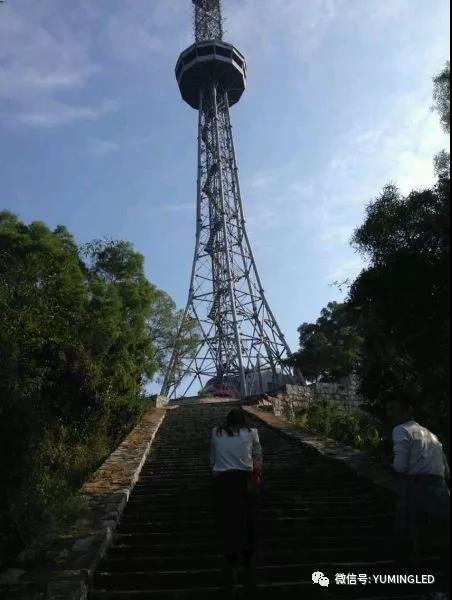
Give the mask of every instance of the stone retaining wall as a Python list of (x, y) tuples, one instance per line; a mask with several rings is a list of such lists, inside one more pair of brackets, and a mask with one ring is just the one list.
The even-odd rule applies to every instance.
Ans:
[(309, 387), (313, 392), (313, 397), (318, 401), (322, 401), (331, 403), (340, 408), (347, 410), (358, 408), (364, 403), (363, 399), (358, 392), (358, 380), (353, 375), (333, 383), (326, 383), (320, 382)]
[(0, 574), (0, 598), (31, 600), (43, 599), (50, 600), (86, 600), (89, 580), (108, 547), (121, 515), (149, 452), (155, 435), (164, 418), (165, 410), (161, 408), (154, 408), (147, 413), (141, 421), (86, 483), (81, 490), (82, 506), (75, 522), (56, 537), (41, 540), (20, 554), (18, 568), (9, 570)]
[(363, 399), (358, 395), (356, 382), (348, 378), (336, 383), (321, 383), (305, 386), (286, 384), (275, 394), (271, 395), (267, 394), (258, 401), (255, 398), (255, 402), (262, 406), (270, 406), (276, 416), (292, 418), (297, 410), (303, 409), (307, 408), (310, 404), (317, 402), (327, 402), (333, 404), (339, 408), (349, 410), (360, 407), (363, 403)]
[(296, 385), (286, 384), (275, 394), (270, 395), (268, 394), (261, 398), (259, 401), (255, 400), (260, 407), (269, 407), (275, 415), (282, 417), (293, 417), (294, 413), (297, 409), (306, 408), (313, 399), (312, 391), (309, 387)]

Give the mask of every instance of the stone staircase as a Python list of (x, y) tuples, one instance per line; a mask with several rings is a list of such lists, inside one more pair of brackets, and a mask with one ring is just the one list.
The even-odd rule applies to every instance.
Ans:
[[(251, 417), (251, 424), (258, 427), (264, 452), (264, 474), (261, 489), (259, 538), (257, 559), (258, 569), (258, 587), (256, 598), (277, 600), (311, 598), (395, 599), (414, 600), (445, 586), (439, 560), (434, 557), (426, 559), (418, 572), (437, 575), (435, 585), (380, 585), (373, 583), (350, 585), (336, 585), (335, 574), (395, 574), (401, 572), (392, 562), (392, 534), (393, 500), (373, 488), (344, 466), (325, 459), (313, 450), (283, 436), (279, 432)], [(122, 517), (114, 542), (93, 577), (90, 600), (114, 600), (137, 599), (162, 600), (215, 600), (223, 597), (220, 558), (217, 554), (211, 507), (211, 478), (208, 461), (208, 453), (211, 427), (220, 422), (231, 408), (231, 403), (181, 405), (168, 408), (166, 417), (155, 438), (152, 449)], [(311, 576), (314, 571), (322, 571), (330, 580), (329, 588), (313, 585)], [(245, 598), (243, 587), (239, 587), (237, 599)]]

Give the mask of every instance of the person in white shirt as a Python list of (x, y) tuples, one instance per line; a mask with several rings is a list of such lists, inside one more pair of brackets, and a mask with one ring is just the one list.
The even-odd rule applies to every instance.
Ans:
[(248, 426), (245, 413), (242, 409), (236, 408), (229, 412), (224, 425), (213, 428), (211, 436), (210, 457), (214, 486), (214, 508), (220, 548), (225, 558), (225, 587), (230, 597), (234, 598), (238, 564), (241, 557), (245, 568), (245, 587), (250, 598), (256, 585), (254, 555), (258, 501), (258, 487), (260, 482), (262, 469), (262, 450), (257, 430)]
[(397, 499), (395, 529), (398, 558), (404, 560), (417, 559), (428, 547), (443, 550), (448, 544), (447, 534), (449, 527), (449, 508), (450, 496), (446, 479), (450, 479), (449, 466), (441, 444), (436, 435), (413, 419), (413, 408), (409, 398), (403, 397), (402, 392), (400, 398), (390, 400), (386, 406), (386, 413), (392, 423), (393, 462), (391, 467), (397, 476)]

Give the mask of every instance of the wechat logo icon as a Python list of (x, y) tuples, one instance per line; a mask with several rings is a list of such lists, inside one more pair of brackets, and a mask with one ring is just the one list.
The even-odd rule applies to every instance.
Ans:
[(328, 587), (329, 583), (329, 579), (325, 576), (323, 572), (317, 571), (312, 573), (312, 580), (314, 584), (318, 584), (323, 587)]

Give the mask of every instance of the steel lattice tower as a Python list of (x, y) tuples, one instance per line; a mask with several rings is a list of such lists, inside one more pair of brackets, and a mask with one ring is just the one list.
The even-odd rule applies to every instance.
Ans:
[(196, 241), (189, 295), (179, 336), (183, 336), (187, 324), (196, 324), (199, 337), (196, 353), (186, 356), (176, 342), (161, 393), (172, 398), (187, 395), (196, 381), (200, 384), (234, 386), (242, 396), (264, 391), (263, 376), (275, 387), (281, 383), (294, 380), (292, 373), (283, 361), (290, 356), (290, 350), (267, 302), (256, 266), (245, 226), (229, 108), (239, 101), (245, 88), (246, 64), (243, 55), (231, 45), (223, 41), (223, 26), (220, 0), (192, 0), (194, 5), (195, 43), (180, 54), (176, 67), (176, 76), (183, 99), (199, 113)]

